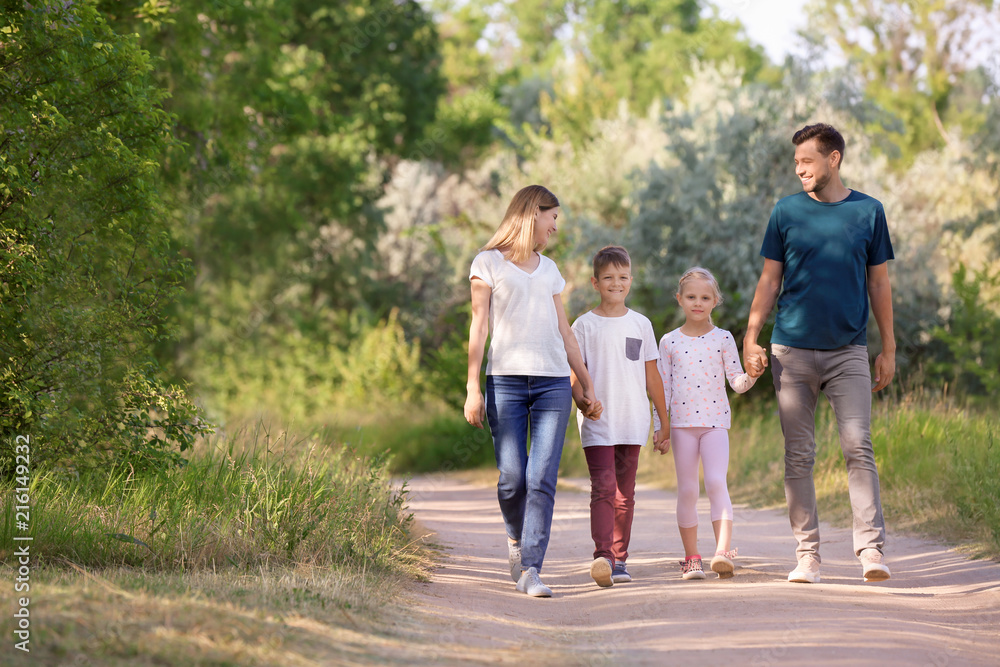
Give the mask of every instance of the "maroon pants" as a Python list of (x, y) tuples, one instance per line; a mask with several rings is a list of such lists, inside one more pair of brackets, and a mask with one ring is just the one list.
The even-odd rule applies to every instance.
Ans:
[(628, 554), (628, 548), (634, 511), (634, 497), (636, 474), (641, 445), (616, 445), (612, 446), (593, 446), (584, 448), (591, 479), (591, 531), (595, 545), (594, 558), (605, 557), (612, 561), (626, 561)]

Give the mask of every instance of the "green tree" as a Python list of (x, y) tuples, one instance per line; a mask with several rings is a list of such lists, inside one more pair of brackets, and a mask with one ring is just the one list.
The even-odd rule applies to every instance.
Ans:
[(818, 55), (831, 47), (846, 59), (848, 68), (862, 83), (866, 95), (897, 117), (902, 125), (897, 142), (904, 164), (909, 164), (920, 151), (945, 145), (950, 141), (948, 126), (955, 125), (968, 134), (981, 128), (986, 119), (983, 95), (990, 80), (979, 59), (985, 53), (995, 53), (1000, 46), (1000, 8), (995, 0), (873, 0), (859, 3), (840, 0), (814, 0), (808, 9), (810, 30), (802, 34), (815, 45)]
[(717, 325), (741, 336), (760, 270), (759, 248), (764, 226), (777, 199), (795, 192), (798, 186), (791, 164), (791, 132), (810, 120), (823, 98), (805, 75), (792, 73), (779, 89), (761, 84), (741, 85), (738, 73), (705, 67), (693, 77), (688, 102), (666, 113), (663, 120), (669, 158), (661, 164), (652, 165), (644, 176), (644, 186), (636, 195), (639, 210), (629, 224), (627, 241), (637, 268), (633, 292), (660, 331), (681, 323), (674, 296), (677, 278), (691, 265), (705, 266), (717, 277), (726, 301), (713, 317)]
[(139, 32), (142, 45), (160, 59), (153, 75), (173, 94), (164, 105), (178, 119), (172, 130), (181, 143), (164, 163), (172, 221), (187, 243), (196, 274), (174, 312), (183, 334), (161, 353), (174, 361), (178, 373), (206, 389), (254, 384), (262, 387), (280, 376), (287, 382), (292, 366), (302, 372), (304, 391), (330, 384), (316, 369), (327, 369), (334, 348), (343, 351), (373, 323), (387, 316), (394, 306), (411, 300), (405, 281), (383, 281), (376, 244), (385, 230), (384, 212), (376, 205), (400, 156), (459, 152), (458, 141), (427, 138), (444, 89), (438, 36), (430, 14), (416, 0), (360, 0), (346, 4), (307, 0), (199, 4), (189, 0), (106, 2), (100, 6), (123, 31)]
[(1000, 348), (996, 345), (1000, 332), (1000, 270), (993, 268), (978, 270), (972, 276), (963, 263), (953, 275), (954, 296), (946, 324), (932, 330), (933, 337), (948, 349), (945, 358), (932, 365), (932, 371), (961, 391), (995, 398), (1000, 390)]
[(170, 143), (168, 116), (160, 106), (164, 95), (149, 79), (150, 60), (135, 38), (114, 33), (91, 4), (44, 1), (7, 10), (0, 22), (0, 168), (0, 278), (4, 303), (0, 311), (0, 425), (4, 469), (11, 464), (14, 434), (34, 436), (34, 461), (84, 466), (108, 455), (155, 467), (175, 460), (204, 427), (180, 388), (163, 386), (151, 350), (154, 343), (170, 333), (163, 319), (164, 306), (175, 296), (188, 268), (175, 252), (158, 192), (158, 165)]

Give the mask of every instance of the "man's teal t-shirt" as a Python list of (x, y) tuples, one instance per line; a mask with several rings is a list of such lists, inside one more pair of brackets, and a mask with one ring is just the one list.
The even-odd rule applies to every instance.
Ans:
[(829, 350), (848, 345), (865, 345), (869, 308), (867, 288), (867, 267), (879, 265), (894, 257), (882, 204), (877, 199), (853, 190), (845, 200), (831, 203), (819, 202), (803, 192), (783, 198), (775, 205), (766, 229), (760, 255), (783, 263), (783, 285), (777, 302), (778, 310), (771, 342), (798, 348)]

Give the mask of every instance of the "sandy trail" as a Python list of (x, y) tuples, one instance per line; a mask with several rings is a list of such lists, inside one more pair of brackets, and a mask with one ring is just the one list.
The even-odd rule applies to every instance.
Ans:
[[(785, 512), (736, 507), (734, 543), (740, 550), (735, 578), (720, 580), (712, 572), (704, 582), (679, 579), (680, 542), (676, 529), (673, 493), (639, 487), (629, 563), (635, 581), (602, 590), (588, 577), (593, 548), (589, 531), (589, 480), (572, 480), (557, 493), (552, 534), (542, 578), (556, 593), (552, 599), (535, 599), (516, 592), (507, 570), (504, 532), (494, 488), (463, 483), (445, 474), (412, 479), (410, 506), (427, 540), (443, 546), (444, 560), (430, 582), (417, 585), (410, 613), (392, 625), (413, 647), (412, 661), (419, 664), (505, 664), (526, 661), (573, 665), (846, 665), (881, 664), (949, 666), (964, 665), (1000, 665), (1000, 564), (970, 560), (934, 542), (890, 534), (887, 556), (893, 579), (878, 584), (862, 582), (860, 565), (852, 553), (850, 531), (822, 525), (822, 584), (790, 584), (784, 579), (794, 564), (794, 546)], [(706, 501), (699, 505), (702, 553), (714, 550)]]

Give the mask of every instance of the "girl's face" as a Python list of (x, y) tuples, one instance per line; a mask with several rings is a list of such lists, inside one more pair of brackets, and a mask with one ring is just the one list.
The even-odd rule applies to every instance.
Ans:
[(715, 290), (712, 284), (706, 279), (695, 277), (684, 283), (681, 293), (677, 295), (677, 300), (683, 311), (687, 322), (694, 322), (699, 323), (709, 320), (712, 311), (717, 304)]
[(536, 246), (546, 246), (551, 235), (557, 231), (557, 226), (556, 221), (559, 215), (559, 207), (555, 207), (544, 211), (536, 207), (533, 235), (533, 239)]

